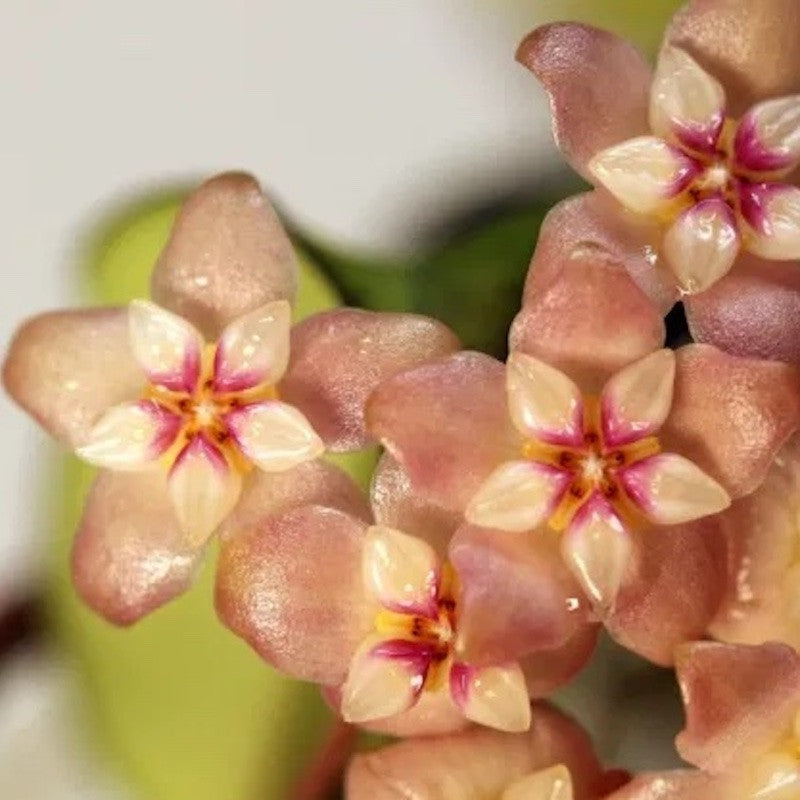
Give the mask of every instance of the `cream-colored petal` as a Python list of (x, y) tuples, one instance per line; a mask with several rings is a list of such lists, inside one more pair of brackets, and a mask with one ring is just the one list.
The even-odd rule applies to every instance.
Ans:
[(562, 555), (589, 597), (595, 605), (604, 610), (612, 607), (628, 566), (633, 548), (629, 532), (605, 500), (596, 496), (581, 508), (563, 536), (561, 542)]
[(345, 721), (357, 724), (393, 716), (409, 709), (415, 704), (422, 689), (429, 664), (427, 653), (415, 643), (399, 640), (387, 640), (377, 636), (371, 636), (364, 642), (355, 655), (342, 691), (341, 712)]
[(679, 455), (667, 453), (645, 459), (624, 470), (620, 476), (628, 494), (654, 523), (671, 525), (691, 521), (720, 512), (730, 505), (731, 499), (726, 490), (691, 461)]
[(615, 447), (632, 442), (655, 432), (667, 418), (672, 402), (675, 373), (675, 358), (672, 350), (661, 349), (629, 365), (614, 375), (606, 384), (601, 394), (601, 408), (603, 435), (606, 446)]
[(214, 375), (214, 388), (220, 392), (239, 392), (261, 384), (275, 384), (285, 373), (289, 358), (291, 318), (291, 306), (287, 300), (275, 300), (235, 320), (225, 328), (219, 340), (215, 356)]
[(709, 74), (684, 50), (668, 45), (661, 51), (651, 91), (650, 106), (650, 121), (652, 132), (670, 141), (678, 141), (694, 150), (705, 152), (714, 150), (724, 121), (725, 103), (725, 93), (721, 84)]
[(129, 334), (132, 351), (151, 382), (172, 390), (191, 392), (195, 387), (199, 376), (203, 342), (202, 337), (192, 325), (180, 317), (148, 301), (135, 299), (129, 306)]
[(746, 797), (750, 800), (800, 800), (800, 768), (796, 759), (791, 753), (784, 751), (772, 751), (758, 758), (748, 771)]
[(682, 213), (669, 228), (664, 237), (662, 250), (681, 290), (688, 295), (703, 292), (730, 271), (740, 250), (741, 240), (735, 218), (729, 206), (721, 199), (708, 199), (695, 204)]
[(792, 260), (800, 258), (800, 188), (786, 184), (766, 183), (741, 186), (739, 194), (742, 212), (749, 226), (745, 234), (745, 248), (754, 254), (770, 260)]
[(549, 466), (526, 460), (504, 463), (494, 471), (480, 488), (469, 504), (465, 513), (466, 518), (470, 523), (484, 527), (517, 532), (532, 530), (552, 513), (569, 484), (570, 478), (569, 474)]
[(501, 800), (573, 800), (573, 789), (571, 775), (566, 766), (560, 764), (526, 776), (517, 780), (504, 791)]
[(514, 424), (521, 433), (546, 442), (577, 445), (583, 442), (583, 402), (581, 392), (572, 380), (563, 373), (540, 360), (521, 352), (514, 352), (509, 356), (506, 371), (506, 381), (510, 416)]
[(242, 452), (255, 465), (268, 472), (278, 472), (287, 470), (299, 464), (319, 457), (324, 451), (324, 444), (303, 414), (291, 405), (277, 401), (267, 401), (246, 406), (227, 415), (225, 420)]
[(367, 532), (364, 544), (363, 569), (365, 583), (369, 590), (385, 608), (402, 613), (436, 618), (438, 610), (436, 603), (440, 576), (438, 559), (435, 552), (425, 541), (385, 526), (372, 526)]
[(523, 672), (517, 663), (500, 666), (475, 667), (456, 662), (451, 669), (450, 678), (451, 695), (468, 719), (485, 726), (510, 733), (519, 733), (529, 729), (531, 722), (530, 700)]
[(193, 546), (198, 546), (207, 540), (233, 508), (241, 493), (241, 476), (231, 468), (221, 453), (201, 436), (195, 436), (178, 456), (168, 476), (168, 490), (180, 525)]
[(738, 166), (755, 173), (784, 173), (794, 168), (800, 159), (800, 94), (767, 100), (756, 105), (742, 118), (737, 129), (734, 144), (736, 162)]
[(76, 449), (76, 454), (93, 465), (119, 471), (136, 470), (149, 466), (170, 447), (178, 434), (182, 423), (180, 418), (152, 401), (140, 401), (118, 405), (112, 408), (97, 422), (90, 432), (87, 441)]
[(589, 163), (590, 172), (623, 206), (636, 213), (655, 215), (669, 209), (671, 202), (688, 184), (697, 173), (698, 167), (694, 161), (663, 140), (653, 136), (643, 136), (618, 144), (600, 152)]

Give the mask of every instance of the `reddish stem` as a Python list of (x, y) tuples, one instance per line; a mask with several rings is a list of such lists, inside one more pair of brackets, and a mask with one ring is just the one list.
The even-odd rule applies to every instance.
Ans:
[(325, 800), (331, 796), (339, 784), (349, 759), (355, 747), (358, 733), (356, 728), (338, 719), (333, 724), (320, 750), (305, 773), (292, 789), (288, 800)]

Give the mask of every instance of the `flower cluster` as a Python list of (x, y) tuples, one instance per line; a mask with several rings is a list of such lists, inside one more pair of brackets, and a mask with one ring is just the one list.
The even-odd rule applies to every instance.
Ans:
[[(554, 207), (542, 226), (504, 361), (463, 349), (446, 326), (421, 316), (339, 309), (290, 325), (297, 270), (290, 242), (255, 181), (244, 175), (221, 175), (189, 196), (153, 274), (153, 300), (135, 300), (128, 308), (48, 313), (24, 324), (11, 344), (4, 370), (5, 386), (17, 402), (83, 459), (102, 468), (89, 496), (72, 555), (75, 587), (96, 611), (117, 624), (130, 624), (187, 589), (213, 533), (219, 540), (215, 601), (221, 621), (279, 671), (317, 684), (345, 721), (409, 739), (353, 760), (346, 782), (350, 799), (475, 797), (481, 800), (798, 800), (800, 794), (800, 612), (800, 268), (800, 190), (793, 183), (800, 160), (800, 62), (800, 10), (793, 0), (692, 0), (671, 22), (654, 73), (634, 48), (606, 32), (571, 23), (534, 30), (517, 53), (549, 91), (558, 145), (569, 162), (597, 188)], [(678, 750), (697, 769), (635, 776), (601, 769), (583, 732), (543, 700), (587, 665), (602, 627), (622, 646), (659, 665), (676, 666), (688, 713)], [(376, 445), (383, 448), (367, 497), (325, 454)], [(695, 342), (666, 349), (664, 313), (681, 298)]]

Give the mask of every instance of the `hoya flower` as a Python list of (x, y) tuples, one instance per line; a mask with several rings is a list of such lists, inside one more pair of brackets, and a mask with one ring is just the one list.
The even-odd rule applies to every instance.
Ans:
[(800, 649), (800, 497), (800, 437), (794, 436), (781, 450), (761, 487), (753, 494), (736, 503), (721, 518), (723, 529), (727, 542), (727, 588), (722, 605), (710, 628), (714, 637), (724, 641), (758, 644), (768, 641), (782, 641)]
[(626, 263), (642, 287), (665, 308), (682, 296), (694, 337), (736, 354), (800, 361), (800, 189), (796, 184), (796, 168), (800, 162), (800, 17), (794, 0), (768, 0), (757, 5), (746, 0), (692, 0), (678, 12), (666, 34), (654, 73), (633, 46), (609, 33), (577, 24), (555, 24), (535, 30), (521, 45), (517, 58), (535, 73), (550, 94), (556, 139), (569, 164), (600, 190), (586, 196), (572, 234), (576, 242), (593, 242), (625, 256)]
[(720, 603), (724, 586), (723, 541), (716, 514), (733, 498), (748, 495), (759, 486), (779, 448), (797, 427), (800, 413), (800, 375), (790, 365), (733, 357), (707, 345), (689, 345), (674, 353), (661, 349), (664, 332), (661, 318), (621, 266), (601, 249), (572, 247), (560, 208), (545, 223), (524, 292), (523, 307), (511, 331), (511, 355), (506, 365), (479, 353), (458, 353), (395, 376), (379, 386), (366, 408), (369, 427), (407, 471), (416, 490), (435, 503), (465, 515), (471, 524), (458, 531), (451, 549), (461, 570), (465, 564), (481, 564), (486, 578), (467, 589), (478, 597), (524, 595), (524, 586), (498, 587), (489, 565), (527, 552), (560, 547), (580, 584), (611, 631), (624, 645), (662, 663), (670, 663), (675, 643), (702, 635)]
[(154, 302), (137, 300), (127, 308), (48, 312), (25, 323), (12, 341), (4, 367), (4, 382), (12, 398), (83, 459), (103, 468), (90, 493), (73, 552), (73, 575), (78, 589), (89, 604), (112, 621), (129, 624), (188, 588), (209, 538), (251, 485), (265, 482), (291, 494), (291, 481), (330, 474), (330, 470), (296, 470), (312, 463), (326, 450), (352, 450), (369, 444), (362, 417), (366, 397), (377, 382), (399, 370), (455, 349), (456, 339), (445, 327), (423, 317), (342, 309), (312, 316), (291, 329), (291, 302), (294, 298), (297, 266), (291, 244), (256, 182), (244, 174), (225, 174), (204, 183), (186, 200), (152, 276)]
[(346, 800), (395, 800), (399, 797), (412, 797), (419, 800), (449, 800), (466, 796), (474, 800), (594, 800), (607, 792), (620, 775), (603, 773), (587, 736), (578, 726), (553, 708), (543, 704), (536, 704), (533, 709), (533, 724), (526, 734), (510, 734), (476, 728), (450, 735), (403, 741), (375, 751), (357, 755), (350, 764), (346, 780)]
[[(558, 560), (541, 555), (544, 578), (535, 588), (537, 607), (523, 610), (511, 603), (504, 607), (491, 597), (471, 606), (463, 602), (464, 590), (474, 579), (474, 569), (459, 570), (448, 541), (461, 522), (458, 515), (424, 502), (412, 492), (406, 475), (393, 460), (385, 458), (376, 472), (371, 513), (357, 513), (307, 491), (305, 503), (277, 516), (268, 503), (250, 502), (235, 511), (224, 526), (217, 580), (217, 608), (223, 622), (247, 641), (271, 664), (292, 676), (322, 684), (326, 696), (346, 720), (401, 735), (442, 733), (464, 727), (468, 719), (502, 731), (526, 731), (531, 723), (529, 696), (544, 696), (571, 678), (587, 661), (594, 648), (598, 627), (587, 620), (587, 609), (577, 599), (568, 612)], [(518, 566), (511, 560), (493, 571), (494, 582), (511, 584), (518, 578)]]
[(683, 646), (677, 656), (677, 669), (686, 711), (686, 726), (677, 739), (678, 750), (685, 760), (698, 767), (714, 779), (715, 791), (712, 796), (721, 800), (792, 800), (800, 795), (800, 657), (790, 646), (774, 643), (752, 646), (702, 642)]

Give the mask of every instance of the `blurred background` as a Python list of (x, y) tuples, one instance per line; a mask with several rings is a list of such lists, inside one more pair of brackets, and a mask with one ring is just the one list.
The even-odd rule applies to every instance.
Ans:
[[(0, 32), (1, 107), (0, 158), (5, 189), (0, 196), (5, 265), (0, 274), (0, 338), (6, 342), (21, 319), (44, 309), (78, 303), (122, 303), (145, 290), (149, 271), (185, 189), (217, 171), (238, 167), (256, 173), (281, 212), (304, 259), (306, 312), (345, 301), (376, 308), (408, 308), (435, 314), (453, 324), (469, 345), (500, 353), (541, 217), (551, 204), (577, 187), (552, 146), (546, 99), (530, 74), (513, 61), (515, 46), (528, 30), (551, 19), (578, 19), (614, 29), (652, 53), (677, 0), (317, 0), (141, 0), (134, 4), (82, 1), (6, 0)], [(128, 631), (115, 631), (82, 609), (68, 584), (68, 547), (89, 473), (57, 453), (34, 424), (2, 397), (0, 423), (4, 436), (0, 484), (0, 799), (13, 800), (250, 800), (287, 797), (323, 739), (330, 721), (314, 690), (280, 679), (213, 620), (209, 571), (190, 595)], [(632, 766), (655, 753), (664, 763), (673, 719), (654, 727), (648, 752), (627, 740), (623, 725), (613, 730), (599, 703), (584, 720), (603, 735), (604, 754)], [(611, 693), (610, 668), (601, 659), (581, 685), (567, 692), (566, 702), (579, 707), (599, 681)], [(653, 675), (628, 682), (626, 692), (652, 693)]]

